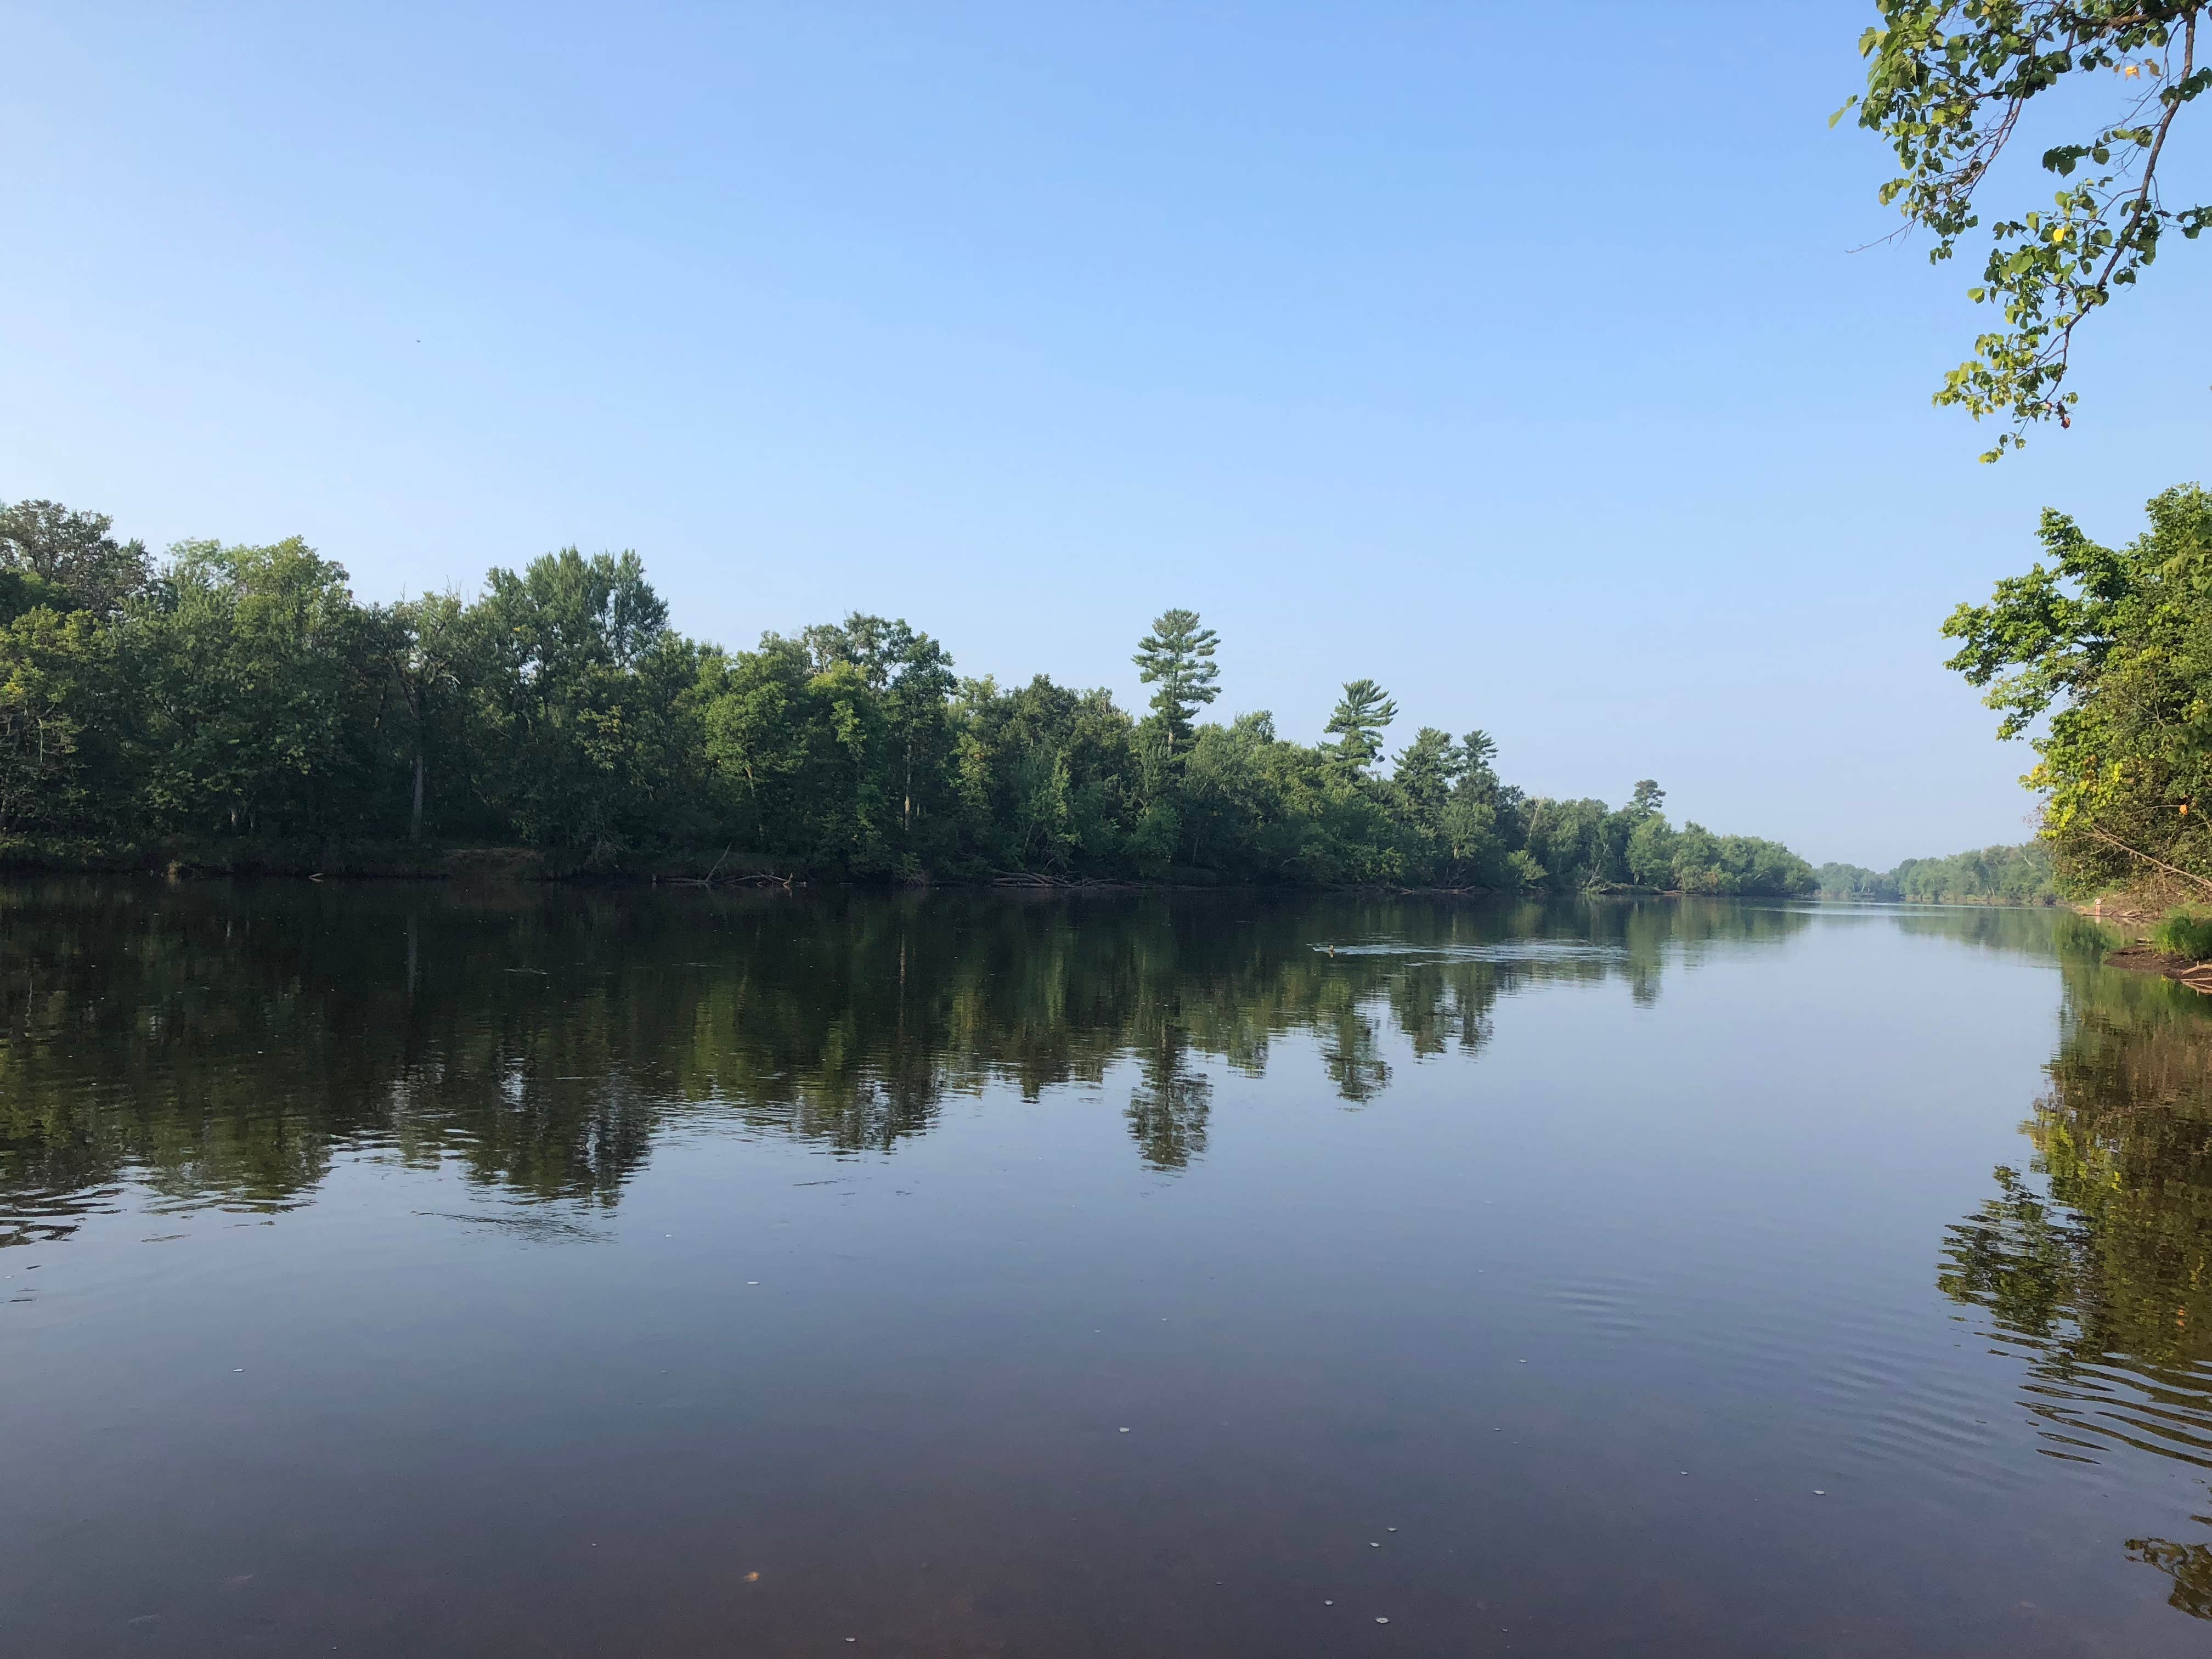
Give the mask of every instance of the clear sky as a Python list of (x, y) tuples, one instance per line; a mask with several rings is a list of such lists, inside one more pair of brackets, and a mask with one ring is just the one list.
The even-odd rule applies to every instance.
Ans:
[(0, 493), (99, 508), (149, 542), (305, 535), (374, 599), (456, 585), (561, 545), (639, 550), (685, 631), (735, 646), (860, 608), (903, 616), (945, 641), (963, 672), (1137, 690), (1129, 651), (1158, 609), (1190, 605), (1222, 632), (1223, 712), (1268, 708), (1286, 735), (1316, 737), (1342, 679), (1371, 674), (1396, 694), (1402, 724), (1490, 728), (1506, 776), (1536, 792), (1619, 799), (1655, 775), (1676, 817), (1784, 839), (1808, 857), (1875, 863), (2027, 836), (2028, 755), (1942, 665), (1943, 615), (2028, 562), (2045, 503), (2119, 539), (2157, 489), (2204, 476), (2212, 368), (2196, 327), (2208, 255), (2181, 244), (2084, 347), (2084, 421), (1993, 468), (1973, 462), (1990, 434), (1926, 402), (1977, 327), (1966, 262), (1931, 270), (1917, 246), (1850, 251), (1890, 230), (1877, 141), (1826, 118), (1858, 83), (1865, 3), (996, 5), (568, 6), (0, 5), (11, 69), (0, 92)]

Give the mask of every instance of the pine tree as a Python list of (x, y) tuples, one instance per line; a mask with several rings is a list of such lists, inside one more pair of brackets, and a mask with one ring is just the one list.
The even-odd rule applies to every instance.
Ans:
[(1373, 679), (1363, 678), (1345, 684), (1342, 696), (1325, 730), (1335, 741), (1332, 747), (1340, 764), (1351, 773), (1361, 773), (1382, 754), (1383, 733), (1397, 714), (1396, 704)]
[(1170, 757), (1191, 740), (1193, 719), (1199, 708), (1218, 698), (1218, 667), (1212, 660), (1218, 641), (1214, 629), (1203, 628), (1196, 611), (1172, 608), (1157, 617), (1133, 658), (1142, 683), (1158, 685), (1150, 705), (1165, 735)]

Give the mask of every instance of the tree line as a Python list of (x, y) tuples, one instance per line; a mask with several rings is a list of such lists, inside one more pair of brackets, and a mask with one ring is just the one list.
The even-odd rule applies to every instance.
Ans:
[(2040, 842), (1994, 846), (1942, 857), (1908, 859), (1884, 872), (1846, 863), (1824, 863), (1817, 871), (1820, 895), (1823, 899), (1875, 902), (1981, 903), (2032, 905), (2056, 903), (2057, 892), (2050, 849)]
[(1217, 634), (1185, 609), (1162, 613), (1133, 657), (1150, 707), (1134, 715), (1103, 690), (960, 677), (943, 644), (902, 621), (860, 613), (732, 651), (676, 632), (637, 556), (560, 551), (488, 574), (481, 592), (368, 605), (356, 599), (345, 569), (296, 538), (261, 547), (187, 540), (158, 559), (100, 514), (32, 500), (0, 510), (0, 836), (14, 849), (275, 843), (554, 847), (605, 869), (677, 852), (727, 851), (739, 867), (884, 880), (1021, 872), (1053, 878), (1584, 890), (1614, 885), (1717, 894), (1808, 893), (1812, 868), (1778, 843), (1668, 823), (1656, 783), (1638, 783), (1626, 805), (1534, 797), (1499, 779), (1491, 737), (1424, 726), (1392, 754), (1396, 702), (1371, 678), (1346, 684), (1320, 744), (1283, 738), (1266, 711), (1202, 721), (1219, 694)]

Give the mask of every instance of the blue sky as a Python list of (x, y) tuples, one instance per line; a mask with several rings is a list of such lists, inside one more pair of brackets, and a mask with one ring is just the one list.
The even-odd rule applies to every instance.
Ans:
[(0, 96), (0, 201), (14, 234), (0, 276), (0, 491), (99, 507), (146, 539), (308, 538), (374, 599), (457, 584), (562, 544), (639, 550), (685, 631), (734, 645), (862, 608), (904, 616), (945, 640), (963, 672), (1137, 689), (1128, 653), (1157, 610), (1188, 604), (1222, 632), (1223, 712), (1270, 708), (1287, 735), (1316, 736), (1342, 679), (1371, 674), (1396, 694), (1402, 723), (1491, 729), (1507, 776), (1537, 792), (1620, 798), (1656, 775), (1677, 816), (1784, 839), (1810, 857), (1875, 863), (2026, 836), (2027, 754), (1941, 665), (1942, 616), (2030, 560), (2042, 505), (2124, 538), (2156, 489), (2203, 476), (2212, 368), (2191, 327), (2203, 270), (2182, 246), (2084, 343), (2082, 422), (1992, 468), (1973, 462), (1989, 436), (1926, 401), (1977, 328), (1966, 262), (1931, 270), (1917, 246), (1851, 250), (1889, 231), (1877, 142), (1826, 117), (1858, 83), (1863, 3), (1595, 5), (840, 6), (0, 6), (15, 70)]

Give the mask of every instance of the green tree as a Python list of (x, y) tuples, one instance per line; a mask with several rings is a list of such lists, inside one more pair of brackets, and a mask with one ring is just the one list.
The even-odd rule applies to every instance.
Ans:
[(1452, 789), (1467, 769), (1465, 752), (1440, 728), (1424, 726), (1398, 757), (1392, 781), (1411, 819), (1424, 834), (1433, 836), (1440, 830), (1443, 813)]
[(1025, 686), (1004, 691), (989, 679), (964, 682), (953, 708), (963, 846), (973, 862), (992, 870), (1043, 868), (1128, 873), (1137, 858), (1161, 871), (1173, 860), (1180, 822), (1157, 816), (1140, 852), (1131, 847), (1130, 832), (1139, 811), (1139, 747), (1135, 726), (1104, 690), (1075, 691), (1039, 675)]
[(396, 605), (386, 614), (394, 680), (405, 710), (409, 730), (409, 839), (418, 842), (422, 838), (430, 754), (441, 729), (453, 730), (448, 708), (462, 693), (473, 653), (461, 602), (455, 594), (439, 594)]
[(1445, 805), (1439, 828), (1442, 858), (1438, 876), (1442, 885), (1510, 889), (1527, 884), (1520, 869), (1511, 864), (1510, 853), (1498, 830), (1498, 811), (1493, 801), (1467, 787), (1464, 778)]
[(146, 549), (141, 541), (118, 542), (110, 534), (112, 521), (107, 515), (70, 510), (52, 501), (27, 500), (0, 508), (0, 571), (34, 580), (55, 610), (86, 610), (110, 617), (148, 586), (152, 573)]
[(1974, 356), (1949, 373), (1934, 401), (1983, 416), (2008, 416), (2013, 425), (1981, 459), (1989, 462), (2022, 441), (2025, 427), (2051, 417), (2066, 425), (2077, 394), (2064, 388), (2075, 329), (2151, 264), (2169, 231), (2194, 240), (2212, 219), (2212, 206), (2168, 207), (2160, 196), (2160, 171), (2179, 113), (2212, 85), (2212, 67), (2199, 64), (2198, 25), (2208, 0), (1875, 0), (1881, 19), (1860, 41), (1869, 66), (1866, 92), (1844, 106), (1894, 148), (1899, 171), (1880, 191), (1914, 226), (1934, 233), (1930, 261), (1945, 261), (1982, 222), (1979, 198), (1986, 180), (2029, 115), (2098, 80), (2118, 92), (2118, 104), (2042, 153), (2041, 167), (2063, 181), (2050, 206), (1993, 222), (1980, 283), (1967, 295), (2002, 313), (2002, 321), (1977, 338)]
[(0, 567), (0, 622), (8, 622), (40, 607), (58, 614), (76, 611), (70, 594), (58, 585), (27, 568)]
[(106, 827), (115, 801), (116, 743), (125, 718), (112, 682), (112, 635), (88, 611), (64, 615), (41, 605), (0, 627), (0, 832), (73, 830)]
[(1274, 878), (1281, 854), (1281, 833), (1285, 819), (1281, 786), (1285, 751), (1296, 748), (1279, 740), (1271, 714), (1263, 710), (1239, 715), (1227, 726), (1212, 725), (1198, 730), (1182, 779), (1182, 836), (1189, 862), (1250, 881)]
[(911, 635), (902, 621), (896, 623), (873, 614), (854, 611), (841, 623), (814, 624), (803, 629), (799, 637), (811, 659), (815, 672), (825, 672), (842, 664), (858, 669), (870, 690), (881, 691), (889, 684), (899, 652), (900, 635)]
[(1466, 775), (1486, 781), (1486, 786), (1494, 791), (1497, 781), (1494, 766), (1498, 750), (1496, 742), (1486, 731), (1478, 728), (1467, 732), (1461, 741), (1461, 748)]
[(1218, 698), (1218, 666), (1212, 660), (1218, 645), (1216, 631), (1201, 626), (1198, 613), (1186, 609), (1170, 609), (1156, 618), (1133, 658), (1140, 683), (1156, 685), (1150, 706), (1164, 737), (1167, 753), (1172, 757), (1189, 744), (1196, 710)]
[(957, 684), (951, 656), (928, 635), (914, 631), (902, 619), (895, 623), (888, 653), (892, 671), (884, 688), (887, 722), (898, 779), (902, 832), (911, 847), (919, 821), (940, 795), (944, 769), (951, 756), (951, 727), (946, 701)]
[(1680, 837), (1662, 816), (1654, 812), (1638, 821), (1628, 836), (1623, 854), (1630, 881), (1637, 885), (1664, 890), (1675, 886), (1674, 867)]
[(809, 653), (799, 642), (769, 635), (756, 652), (740, 652), (705, 662), (702, 668), (705, 757), (732, 830), (741, 847), (779, 861), (800, 860), (811, 855), (818, 842), (812, 823), (817, 813), (819, 760), (830, 741), (825, 713), (816, 695)]
[(1339, 767), (1355, 776), (1362, 773), (1382, 755), (1384, 733), (1397, 714), (1396, 705), (1374, 680), (1362, 678), (1346, 684), (1324, 731), (1335, 740), (1330, 749)]
[(1532, 803), (1527, 819), (1524, 848), (1543, 867), (1553, 886), (1571, 891), (1626, 878), (1625, 867), (1616, 872), (1609, 858), (1609, 813), (1603, 801), (1588, 798), (1578, 799), (1543, 799)]
[(155, 599), (131, 612), (120, 641), (131, 656), (144, 738), (143, 807), (155, 824), (169, 830), (239, 832), (271, 836), (319, 835), (362, 829), (370, 807), (375, 706), (385, 688), (373, 633), (350, 592), (346, 571), (295, 538), (265, 546), (228, 546), (211, 541), (179, 544)]
[(2094, 544), (2069, 517), (2045, 511), (2039, 534), (2048, 561), (1998, 583), (1989, 605), (1959, 606), (1943, 630), (1960, 646), (1947, 665), (1986, 691), (1985, 702), (2001, 713), (2000, 738), (2020, 738), (2047, 715), (2047, 728), (2031, 740), (2039, 762), (2022, 781), (2045, 793), (2044, 830), (2057, 856), (2059, 880), (2079, 890), (2130, 878), (2166, 878), (2212, 889), (2212, 834), (2203, 823), (2212, 794), (2212, 495), (2192, 485), (2166, 491), (2148, 503), (2149, 529), (2118, 550)]
[(657, 773), (650, 757), (687, 676), (684, 645), (668, 634), (666, 606), (651, 586), (635, 552), (583, 557), (573, 546), (535, 560), (520, 574), (495, 568), (487, 576), (487, 592), (469, 615), (483, 672), (479, 695), (489, 755), (485, 781), (528, 841), (607, 848), (620, 846), (653, 791)]

